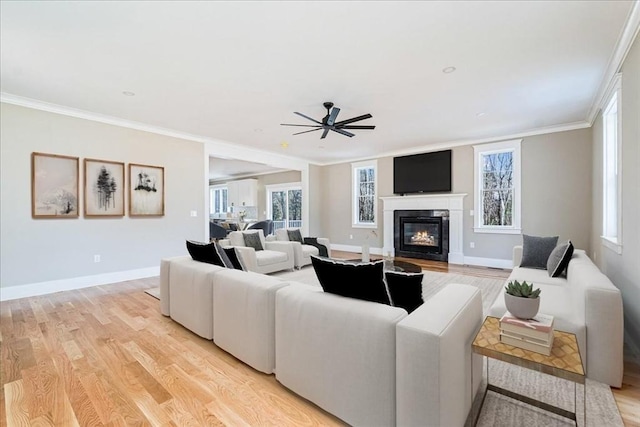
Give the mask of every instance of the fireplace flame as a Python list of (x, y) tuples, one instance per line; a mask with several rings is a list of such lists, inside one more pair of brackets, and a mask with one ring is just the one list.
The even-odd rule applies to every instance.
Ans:
[(436, 246), (437, 244), (435, 236), (431, 235), (426, 231), (419, 231), (414, 234), (411, 238), (411, 244), (417, 245)]

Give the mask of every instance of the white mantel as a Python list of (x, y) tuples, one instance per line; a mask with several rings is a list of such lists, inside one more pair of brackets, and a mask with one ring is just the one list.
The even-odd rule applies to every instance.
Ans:
[(394, 244), (394, 210), (449, 210), (449, 263), (456, 264), (464, 264), (463, 243), (463, 200), (467, 193), (460, 193), (458, 194), (418, 195), (406, 196), (400, 196), (380, 197), (383, 203), (383, 254), (391, 253), (395, 255)]

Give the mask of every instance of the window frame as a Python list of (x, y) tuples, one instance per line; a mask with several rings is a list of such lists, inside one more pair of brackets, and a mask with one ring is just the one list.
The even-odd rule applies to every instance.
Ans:
[[(213, 185), (209, 187), (209, 215), (219, 215), (226, 214), (229, 210), (228, 193), (228, 189), (227, 185), (223, 184)], [(216, 191), (220, 191), (220, 207), (224, 206), (223, 199), (223, 194), (222, 190), (227, 190), (227, 210), (218, 212), (215, 211)]]
[[(521, 167), (521, 145), (522, 139), (511, 140), (484, 144), (474, 145), (474, 226), (474, 232), (479, 233), (508, 234), (521, 234)], [(482, 160), (484, 155), (493, 154), (504, 153), (507, 152), (513, 152), (513, 217), (511, 226), (492, 226), (483, 224), (484, 211), (482, 194), (484, 190), (483, 185), (483, 164)]]
[[(356, 228), (377, 229), (378, 225), (378, 164), (377, 159), (351, 163), (352, 167), (352, 193), (351, 197), (352, 211), (352, 227)], [(360, 222), (358, 217), (359, 209), (359, 177), (358, 171), (362, 169), (372, 169), (374, 170), (374, 183), (373, 206), (373, 223), (366, 223)]]
[[(266, 203), (267, 207), (266, 212), (266, 218), (273, 220), (272, 213), (272, 193), (275, 192), (285, 191), (298, 190), (301, 192), (301, 196), (304, 200), (304, 193), (302, 190), (302, 182), (290, 182), (289, 183), (273, 184), (269, 185), (265, 185), (266, 199)], [(303, 228), (304, 224), (304, 215), (302, 215), (302, 210), (304, 210), (304, 204), (301, 199), (301, 214), (300, 225), (298, 228)], [(287, 197), (287, 211), (285, 214), (286, 218), (286, 222), (287, 228), (291, 220), (288, 217), (288, 194)]]
[[(622, 124), (622, 103), (621, 74), (616, 74), (604, 100), (602, 112), (602, 229), (601, 241), (603, 245), (618, 254), (622, 254)], [(614, 114), (610, 111), (615, 108), (615, 136), (611, 138), (611, 129), (609, 121)], [(612, 219), (609, 210), (613, 197), (616, 210)], [(615, 193), (611, 195), (610, 179), (615, 179)], [(615, 236), (611, 231), (613, 221), (615, 228)], [(616, 150), (612, 157), (611, 150)], [(613, 172), (609, 169), (613, 167)]]

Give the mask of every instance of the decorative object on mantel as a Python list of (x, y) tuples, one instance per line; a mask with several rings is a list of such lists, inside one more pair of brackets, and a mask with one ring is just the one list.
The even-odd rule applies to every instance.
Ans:
[(77, 218), (79, 214), (79, 158), (52, 154), (33, 152), (31, 158), (31, 182), (32, 218)]
[(539, 296), (541, 292), (540, 288), (533, 290), (533, 283), (529, 284), (525, 281), (521, 282), (514, 280), (509, 282), (505, 288), (505, 304), (508, 311), (516, 317), (523, 319), (530, 319), (535, 317), (539, 310), (540, 300)]

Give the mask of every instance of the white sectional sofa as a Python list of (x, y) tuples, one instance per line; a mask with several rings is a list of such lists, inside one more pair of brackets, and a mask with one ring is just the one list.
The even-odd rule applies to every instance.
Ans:
[(255, 369), (265, 373), (276, 373), (276, 380), (352, 425), (463, 426), (479, 384), (480, 375), (471, 375), (472, 364), (480, 372), (481, 358), (471, 354), (471, 342), (482, 321), (482, 303), (479, 289), (466, 285), (449, 285), (408, 316), (404, 309), (324, 293), (321, 288), (254, 273), (227, 269), (194, 261), (189, 256), (161, 260), (161, 311), (196, 333), (213, 340), (218, 346)]
[[(555, 328), (576, 334), (581, 354), (588, 378), (621, 388), (623, 372), (623, 306), (620, 292), (589, 258), (583, 250), (575, 250), (568, 266), (566, 277), (551, 278), (546, 270), (519, 267), (522, 257), (522, 246), (515, 246), (513, 252), (513, 270), (507, 281), (515, 280), (531, 282), (542, 290), (540, 298), (540, 312), (553, 315), (555, 319)], [(492, 316), (501, 317), (506, 311), (504, 300), (501, 294), (495, 301), (489, 312)]]

